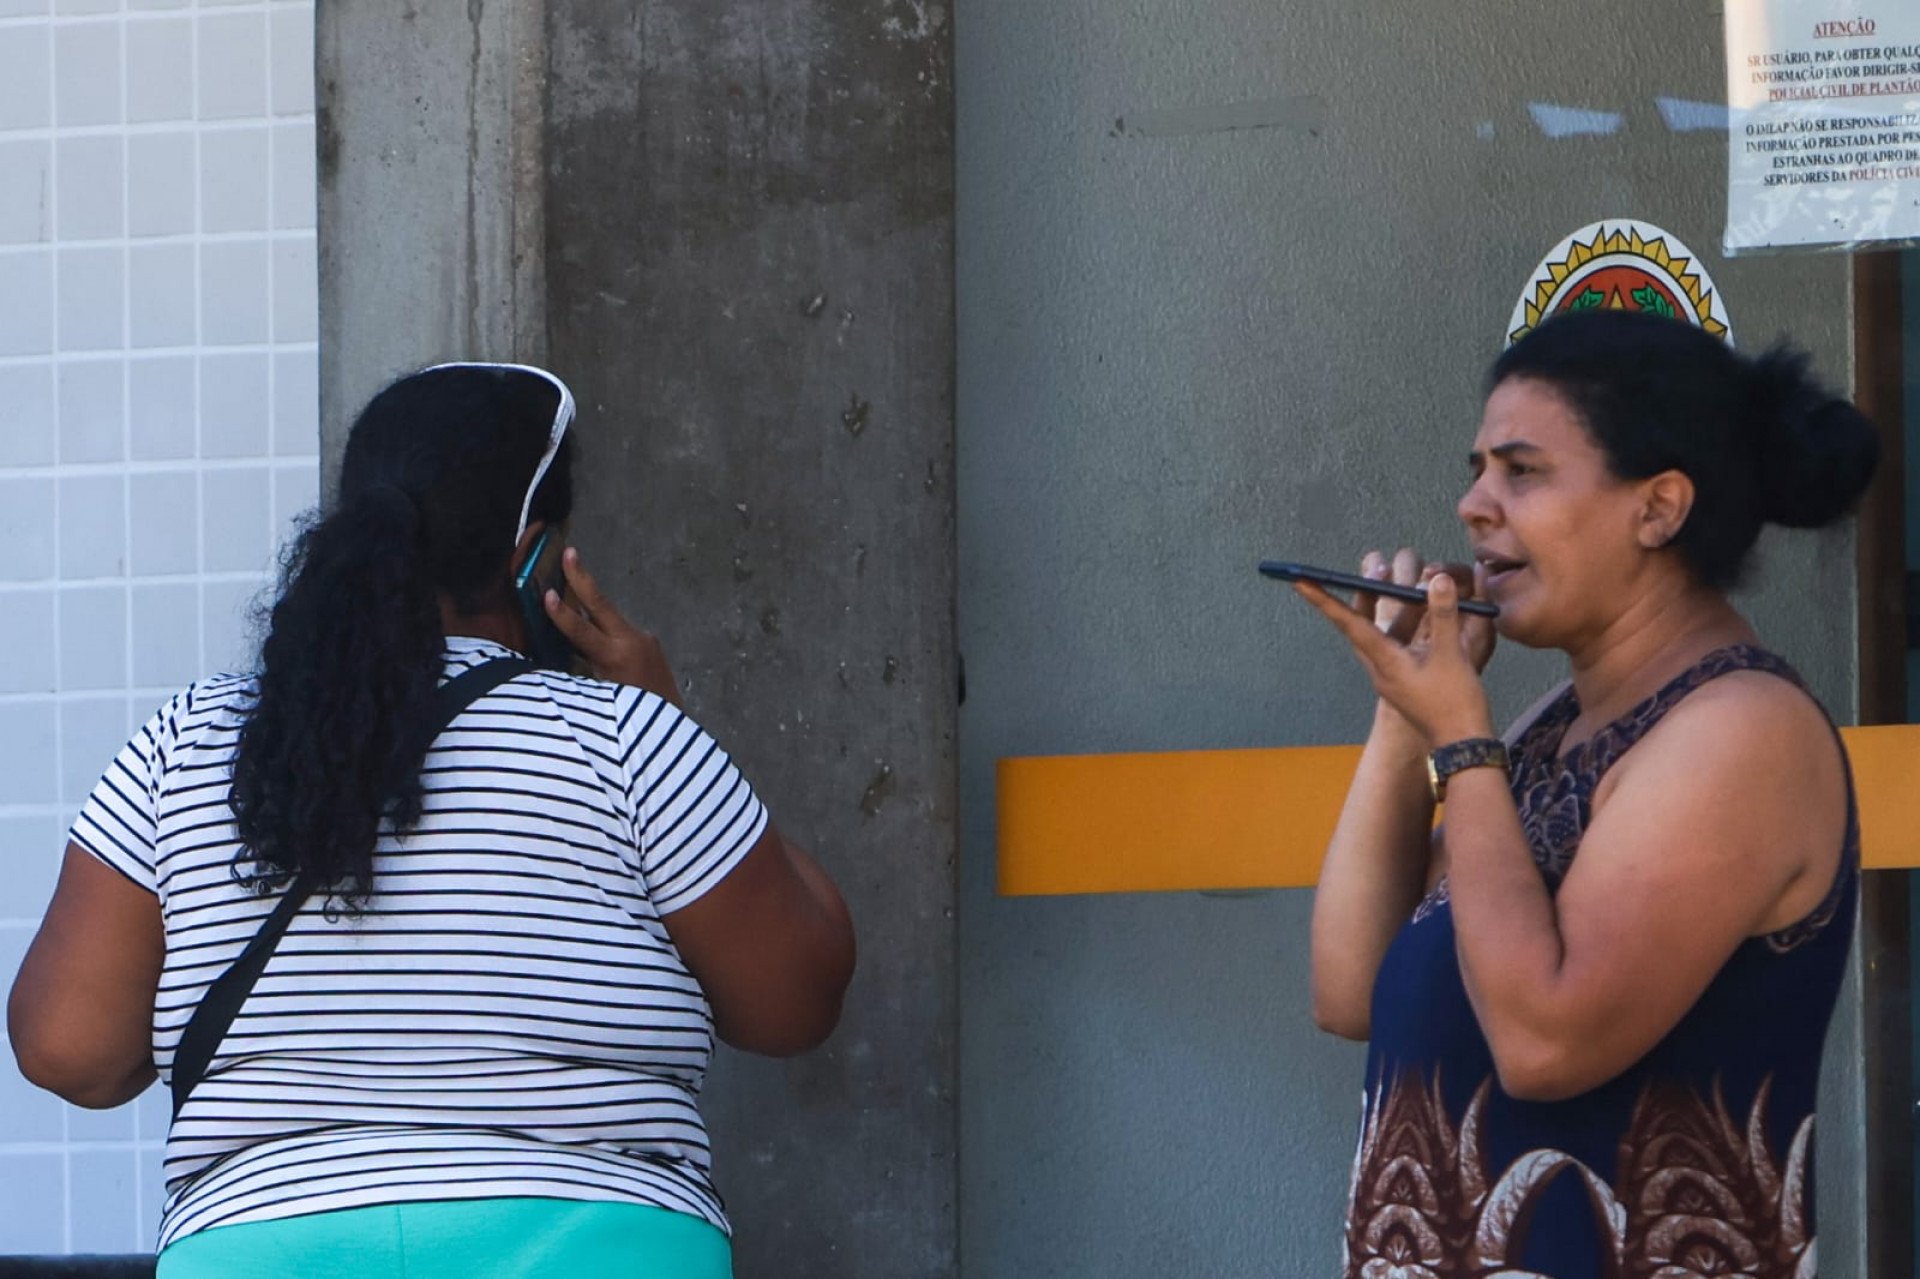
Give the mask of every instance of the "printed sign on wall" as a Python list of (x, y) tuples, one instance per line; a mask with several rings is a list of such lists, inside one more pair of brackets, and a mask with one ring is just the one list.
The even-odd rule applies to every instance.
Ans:
[(1920, 238), (1920, 3), (1912, 0), (1725, 0), (1729, 119), (1729, 196), (1725, 252), (1795, 246), (1843, 247)]
[(1732, 343), (1731, 324), (1717, 288), (1694, 254), (1677, 238), (1653, 224), (1627, 219), (1611, 219), (1589, 224), (1566, 238), (1539, 264), (1517, 304), (1509, 324), (1508, 344), (1517, 341), (1544, 319), (1560, 312), (1588, 309), (1644, 310), (1686, 321)]

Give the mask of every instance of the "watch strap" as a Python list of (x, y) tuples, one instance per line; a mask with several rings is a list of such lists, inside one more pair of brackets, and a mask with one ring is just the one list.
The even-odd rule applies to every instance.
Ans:
[(1459, 772), (1478, 767), (1499, 767), (1503, 772), (1509, 769), (1509, 757), (1506, 744), (1497, 738), (1469, 738), (1443, 745), (1432, 751), (1428, 758), (1428, 774), (1431, 792), (1436, 803), (1444, 800), (1448, 778)]

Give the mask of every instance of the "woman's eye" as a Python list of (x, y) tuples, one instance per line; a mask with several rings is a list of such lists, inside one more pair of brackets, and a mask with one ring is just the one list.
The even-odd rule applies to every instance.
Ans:
[(1507, 474), (1513, 478), (1522, 477), (1534, 473), (1534, 468), (1524, 463), (1510, 462), (1507, 466)]

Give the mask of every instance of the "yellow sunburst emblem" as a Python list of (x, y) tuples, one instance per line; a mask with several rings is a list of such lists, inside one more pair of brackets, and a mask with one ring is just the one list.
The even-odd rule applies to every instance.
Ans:
[(1517, 341), (1547, 317), (1561, 312), (1588, 309), (1644, 310), (1684, 320), (1732, 344), (1731, 325), (1717, 288), (1695, 255), (1673, 235), (1645, 222), (1622, 219), (1592, 223), (1567, 237), (1541, 262), (1518, 302), (1509, 323), (1508, 344)]

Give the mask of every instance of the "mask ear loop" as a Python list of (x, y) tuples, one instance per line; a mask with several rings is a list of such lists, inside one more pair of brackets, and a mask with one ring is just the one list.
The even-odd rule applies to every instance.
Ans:
[(453, 368), (465, 368), (511, 370), (535, 375), (550, 383), (558, 392), (559, 400), (546, 447), (534, 471), (523, 501), (512, 545), (517, 547), (529, 524), (532, 499), (553, 462), (576, 411), (575, 401), (569, 388), (560, 378), (545, 369), (525, 364), (494, 362), (451, 362), (432, 366), (425, 371)]
[(530, 520), (531, 503), (536, 492), (553, 463), (575, 411), (574, 401), (567, 388), (554, 379), (561, 393), (561, 399), (550, 432), (548, 444), (534, 471), (522, 505), (513, 542), (516, 547), (524, 535)]

